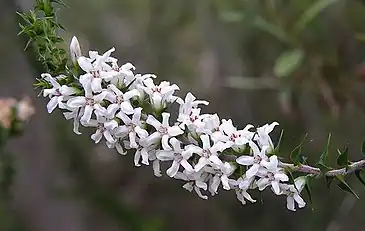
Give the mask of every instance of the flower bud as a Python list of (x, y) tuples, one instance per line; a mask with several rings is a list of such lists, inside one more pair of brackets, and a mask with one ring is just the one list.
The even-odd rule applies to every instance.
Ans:
[(24, 97), (23, 99), (19, 101), (16, 108), (17, 108), (16, 116), (17, 118), (18, 119), (23, 122), (28, 121), (31, 116), (35, 113), (35, 109), (31, 102), (30, 98), (28, 97)]
[(75, 63), (78, 58), (82, 55), (80, 47), (78, 40), (74, 35), (73, 37), (70, 44), (70, 53), (72, 61)]
[(11, 125), (12, 121), (12, 110), (15, 104), (16, 104), (16, 100), (12, 98), (8, 98), (6, 99), (0, 99), (0, 126), (5, 127), (3, 128), (9, 129)]

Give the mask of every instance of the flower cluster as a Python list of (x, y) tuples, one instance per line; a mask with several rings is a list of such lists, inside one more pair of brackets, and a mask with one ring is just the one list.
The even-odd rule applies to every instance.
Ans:
[(35, 112), (35, 110), (33, 106), (29, 97), (24, 97), (23, 99), (19, 100), (17, 100), (13, 98), (6, 98), (0, 99), (0, 126), (6, 129), (11, 129), (12, 125), (13, 127), (16, 122), (24, 123), (27, 122), (30, 118)]
[[(306, 205), (300, 195), (305, 183), (305, 178), (299, 177), (290, 185), (288, 176), (281, 167), (277, 156), (273, 154), (274, 146), (269, 134), (278, 123), (276, 122), (256, 128), (249, 124), (243, 129), (239, 129), (233, 125), (232, 120), (220, 119), (217, 114), (203, 114), (199, 105), (208, 105), (208, 101), (198, 100), (190, 92), (183, 98), (176, 96), (175, 91), (179, 90), (178, 85), (165, 81), (157, 84), (153, 81), (157, 76), (150, 74), (135, 74), (135, 67), (129, 63), (119, 66), (117, 59), (111, 56), (115, 49), (113, 48), (102, 54), (95, 51), (89, 51), (88, 56), (83, 56), (76, 38), (73, 38), (70, 47), (71, 56), (75, 66), (81, 69), (82, 73), (75, 77), (75, 81), (71, 85), (65, 81), (66, 76), (58, 76), (54, 77), (46, 73), (42, 75), (42, 79), (48, 83), (49, 88), (43, 90), (43, 95), (50, 99), (47, 107), (49, 114), (57, 107), (63, 110), (64, 117), (68, 120), (73, 120), (75, 134), (81, 134), (78, 126), (91, 127), (96, 131), (90, 136), (95, 143), (104, 142), (110, 148), (114, 148), (121, 154), (134, 153), (134, 166), (148, 165), (152, 163), (154, 174), (161, 177), (160, 162), (166, 162), (170, 163), (166, 173), (169, 177), (184, 181), (183, 187), (189, 191), (195, 191), (198, 196), (208, 200), (207, 191), (213, 196), (217, 194), (221, 184), (224, 190), (234, 190), (238, 199), (245, 205), (246, 201), (255, 202), (249, 193), (250, 190), (257, 189), (261, 191), (269, 187), (275, 195), (287, 195), (287, 208), (295, 212), (295, 201), (300, 208)], [(167, 110), (173, 104), (178, 104), (179, 111), (175, 121)], [(225, 156), (235, 154), (236, 160), (227, 160)]]

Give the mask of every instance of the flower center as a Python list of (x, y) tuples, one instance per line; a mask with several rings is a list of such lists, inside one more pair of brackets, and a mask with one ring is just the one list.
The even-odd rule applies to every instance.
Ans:
[(260, 156), (254, 156), (254, 163), (257, 164), (261, 164), (259, 163), (263, 160), (262, 159)]
[(174, 153), (174, 159), (178, 162), (180, 163), (183, 159), (182, 155), (179, 153)]
[(156, 87), (158, 86), (154, 87), (150, 90), (152, 90), (152, 92), (156, 92), (161, 93), (161, 87)]
[(205, 150), (205, 148), (202, 153), (202, 157), (209, 158), (211, 156), (211, 152), (209, 150)]
[(55, 96), (62, 96), (62, 94), (61, 94), (59, 89), (56, 89), (55, 92)]
[(95, 102), (96, 101), (92, 98), (86, 98), (86, 105), (93, 106), (94, 106)]
[(159, 133), (163, 134), (167, 134), (168, 132), (168, 128), (164, 126), (160, 126), (159, 130), (158, 128)]
[(98, 70), (92, 70), (94, 71), (90, 71), (90, 72), (94, 78), (99, 78), (100, 76), (100, 71)]
[(123, 96), (117, 96), (116, 99), (116, 103), (121, 104), (123, 101), (124, 103), (124, 99)]

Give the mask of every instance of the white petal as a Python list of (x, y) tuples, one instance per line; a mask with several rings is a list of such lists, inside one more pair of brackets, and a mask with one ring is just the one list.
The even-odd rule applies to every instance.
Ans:
[(279, 181), (285, 182), (289, 180), (289, 177), (284, 173), (275, 173), (274, 176), (275, 179)]
[(93, 134), (91, 135), (91, 139), (95, 141), (95, 143), (99, 143), (102, 138), (102, 132), (101, 134), (100, 130), (98, 130)]
[(156, 177), (160, 177), (162, 176), (161, 173), (160, 168), (160, 164), (159, 159), (158, 161), (157, 159), (153, 161), (153, 168), (154, 174)]
[(173, 160), (172, 165), (168, 170), (167, 168), (166, 174), (171, 177), (174, 177), (178, 171), (180, 166), (180, 164), (176, 161), (174, 161)]
[(160, 128), (162, 124), (153, 116), (152, 115), (148, 115), (146, 122), (146, 123), (152, 125), (156, 130), (160, 130), (158, 129)]
[(120, 153), (122, 155), (126, 155), (127, 154), (126, 150), (125, 152), (122, 146), (121, 146), (119, 142), (115, 144), (115, 146), (119, 154)]
[(76, 93), (76, 89), (72, 87), (69, 87), (65, 85), (64, 85), (59, 89), (61, 90), (59, 90), (62, 95), (72, 95)]
[(90, 60), (85, 57), (82, 56), (77, 59), (77, 60), (80, 67), (82, 69), (86, 72), (90, 72), (92, 69), (93, 71), (93, 67), (90, 61)]
[(146, 148), (142, 148), (141, 153), (142, 159), (142, 163), (146, 165), (149, 165), (148, 157), (148, 155), (149, 157), (148, 152)]
[(216, 174), (213, 178), (209, 188), (210, 188), (211, 192), (213, 193), (217, 193), (217, 190), (221, 182), (220, 176), (219, 178)]
[(209, 160), (220, 168), (223, 167), (224, 164), (223, 163), (218, 157), (219, 156), (213, 155), (212, 154), (209, 158)]
[(91, 88), (93, 92), (100, 92), (102, 91), (101, 82), (102, 84), (102, 79), (100, 78), (93, 78), (93, 80), (91, 82)]
[(180, 163), (184, 168), (187, 172), (192, 173), (194, 170), (192, 166), (190, 164), (186, 159), (182, 159)]
[(271, 181), (271, 184), (273, 191), (276, 195), (280, 195), (281, 194), (279, 184), (277, 181)]
[(246, 172), (246, 177), (249, 178), (250, 178), (256, 175), (256, 173), (257, 173), (260, 166), (261, 165), (255, 164), (253, 164)]
[(287, 209), (291, 210), (292, 211), (296, 211), (294, 202), (294, 198), (290, 196), (288, 196), (287, 199)]
[(247, 165), (253, 165), (254, 163), (254, 157), (250, 156), (241, 156), (237, 158), (236, 161), (238, 164), (246, 166)]
[(137, 149), (134, 156), (134, 162), (135, 166), (139, 167), (140, 166), (141, 166), (139, 163), (141, 156), (141, 151), (138, 149)]
[(59, 97), (55, 96), (51, 98), (47, 105), (47, 109), (48, 113), (52, 113), (55, 108), (57, 107), (58, 103), (58, 98)]
[(168, 113), (164, 113), (166, 112), (162, 113), (162, 125), (166, 126), (167, 128), (169, 126), (169, 122), (170, 114)]
[(111, 131), (105, 130), (103, 133), (103, 134), (105, 138), (108, 142), (113, 143), (115, 142), (115, 140), (112, 136), (110, 132)]
[(257, 181), (257, 186), (258, 186), (260, 191), (264, 190), (265, 188), (271, 184), (270, 180), (267, 178), (262, 178)]
[(305, 202), (298, 194), (294, 194), (294, 199), (298, 204), (299, 208), (301, 208), (305, 207), (306, 203)]
[(184, 133), (184, 131), (179, 128), (181, 127), (175, 126), (171, 126), (173, 127), (169, 127), (168, 130), (168, 134), (173, 137), (180, 135)]
[(199, 171), (204, 167), (209, 164), (209, 160), (207, 158), (203, 157), (201, 157), (198, 162), (195, 166), (195, 171), (197, 172)]
[(203, 149), (207, 150), (211, 147), (210, 140), (209, 136), (207, 135), (201, 135), (201, 137), (200, 137), (202, 141), (203, 147)]
[(174, 155), (173, 151), (169, 151), (162, 150), (158, 151), (157, 151), (156, 155), (159, 160), (164, 161), (169, 161), (174, 159)]
[(226, 190), (230, 190), (230, 188), (227, 175), (222, 175), (221, 177), (221, 181), (224, 189)]
[(138, 148), (138, 144), (136, 142), (136, 133), (134, 132), (129, 132), (129, 136), (130, 146), (132, 148)]
[(167, 135), (163, 135), (161, 141), (162, 148), (165, 150), (171, 150), (173, 149), (169, 146), (168, 142), (169, 136)]
[(123, 112), (126, 114), (130, 115), (134, 113), (134, 110), (132, 106), (129, 102), (125, 101), (120, 104), (121, 110)]
[(85, 106), (86, 102), (86, 101), (85, 97), (79, 96), (72, 98), (67, 101), (67, 106), (71, 107), (72, 108), (76, 108)]
[(84, 122), (89, 122), (91, 118), (93, 110), (93, 107), (88, 105), (86, 105), (84, 113), (80, 120)]

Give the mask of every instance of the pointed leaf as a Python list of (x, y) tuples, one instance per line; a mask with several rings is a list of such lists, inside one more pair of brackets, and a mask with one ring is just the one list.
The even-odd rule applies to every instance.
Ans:
[(320, 159), (317, 165), (321, 170), (322, 173), (324, 173), (331, 169), (328, 165), (328, 151), (330, 143), (331, 137), (331, 133), (330, 133), (327, 140), (326, 146), (320, 157)]
[(294, 49), (294, 50), (283, 52), (277, 59), (274, 68), (274, 74), (279, 77), (287, 77), (293, 73), (301, 64), (304, 58), (304, 54), (303, 50), (299, 49)]
[(365, 171), (363, 170), (359, 170), (355, 171), (355, 174), (358, 179), (361, 183), (365, 185)]
[(278, 154), (280, 150), (280, 146), (281, 144), (284, 131), (284, 129), (282, 129), (280, 135), (279, 140), (274, 150), (274, 154)]
[(300, 163), (300, 156), (303, 144), (308, 135), (309, 134), (305, 134), (305, 135), (298, 146), (294, 148), (290, 155), (290, 158), (292, 162), (296, 165), (299, 165)]
[(296, 33), (299, 33), (306, 28), (308, 24), (324, 10), (332, 4), (338, 1), (339, 0), (318, 0), (315, 2), (306, 10), (304, 12), (299, 18), (294, 27)]
[(362, 154), (365, 155), (365, 139), (364, 137), (362, 144)]
[(305, 189), (308, 195), (309, 200), (311, 204), (313, 203), (312, 200), (312, 177), (308, 176), (307, 175), (306, 180)]
[(341, 189), (348, 192), (352, 194), (358, 199), (360, 198), (358, 196), (354, 191), (347, 183), (344, 178), (345, 177), (341, 175), (337, 175), (336, 178), (340, 181), (338, 185)]
[(325, 176), (326, 184), (327, 189), (330, 191), (330, 186), (334, 179), (334, 177), (330, 176)]
[(293, 43), (291, 40), (291, 39), (284, 30), (280, 27), (266, 20), (259, 16), (255, 19), (254, 24), (254, 26), (274, 36), (279, 40), (284, 43), (288, 44), (292, 44)]
[(346, 147), (344, 151), (337, 150), (337, 151), (339, 154), (337, 158), (337, 164), (342, 167), (347, 167), (349, 163), (348, 156), (348, 147)]

